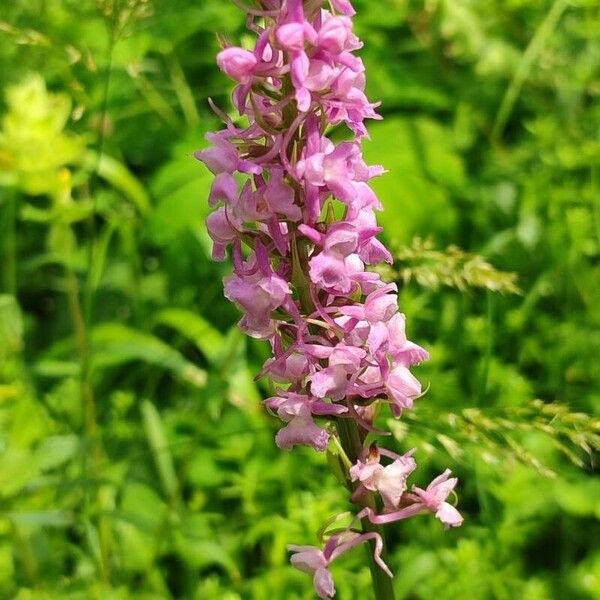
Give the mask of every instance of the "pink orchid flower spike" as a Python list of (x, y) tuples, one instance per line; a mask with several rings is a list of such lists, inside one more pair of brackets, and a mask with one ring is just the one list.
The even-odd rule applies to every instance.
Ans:
[[(206, 134), (209, 146), (193, 154), (214, 176), (208, 200), (211, 212), (206, 221), (214, 261), (224, 261), (229, 255), (234, 269), (224, 278), (224, 294), (241, 311), (240, 329), (253, 338), (265, 341), (269, 354), (257, 377), (268, 377), (277, 384), (272, 396), (262, 402), (283, 423), (275, 435), (275, 444), (286, 451), (304, 445), (320, 452), (335, 448), (332, 460), (340, 462), (357, 509), (353, 525), (362, 520), (364, 533), (349, 529), (331, 536), (323, 549), (307, 546), (290, 546), (292, 565), (312, 574), (317, 596), (331, 599), (336, 592), (328, 566), (341, 554), (366, 541), (374, 545), (374, 560), (369, 567), (383, 600), (394, 598), (388, 568), (381, 558), (384, 540), (371, 526), (395, 522), (430, 511), (448, 528), (462, 524), (462, 515), (446, 500), (457, 483), (447, 470), (424, 490), (415, 486), (408, 492), (408, 479), (417, 466), (412, 451), (400, 455), (379, 447), (368, 453), (363, 448), (367, 435), (390, 435), (377, 420), (380, 413), (400, 418), (422, 394), (422, 385), (411, 369), (429, 357), (427, 351), (407, 338), (406, 316), (400, 312), (398, 286), (385, 282), (374, 267), (394, 259), (380, 238), (377, 214), (384, 206), (370, 185), (372, 179), (384, 173), (384, 167), (365, 163), (361, 145), (367, 135), (366, 120), (381, 118), (365, 94), (366, 78), (364, 64), (356, 52), (363, 45), (353, 30), (354, 9), (351, 0), (257, 0), (253, 3), (233, 1), (246, 12), (248, 31), (243, 48), (226, 43), (215, 59), (220, 70), (236, 84), (231, 100), (241, 119), (237, 121), (211, 102), (214, 111), (224, 122), (223, 130)], [(340, 124), (351, 136), (336, 144), (326, 134)], [(352, 466), (347, 456), (360, 457)]]

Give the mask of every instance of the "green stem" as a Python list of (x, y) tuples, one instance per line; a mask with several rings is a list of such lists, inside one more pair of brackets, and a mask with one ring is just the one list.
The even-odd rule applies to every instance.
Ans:
[[(97, 414), (91, 378), (91, 355), (83, 308), (80, 299), (79, 283), (77, 277), (70, 266), (66, 266), (67, 300), (79, 356), (80, 366), (80, 379), (83, 414), (83, 426), (86, 440), (90, 444), (91, 454), (92, 479), (97, 480), (100, 470), (99, 466), (103, 461), (103, 451), (99, 436), (97, 421)], [(109, 559), (110, 555), (110, 529), (106, 517), (100, 517), (98, 524), (101, 557), (100, 564), (101, 575), (104, 581), (109, 581), (110, 577)], [(100, 487), (96, 498), (101, 513), (104, 508), (105, 501)], [(83, 471), (87, 472), (87, 453), (82, 453)], [(86, 498), (86, 504), (89, 504), (89, 498)]]
[(485, 353), (483, 358), (479, 385), (478, 402), (479, 407), (485, 404), (487, 392), (490, 366), (493, 353), (494, 339), (495, 332), (494, 327), (494, 293), (488, 290), (486, 296), (486, 314), (487, 336), (486, 340)]
[(193, 93), (186, 78), (183, 70), (179, 61), (173, 52), (166, 57), (172, 83), (180, 104), (183, 113), (185, 117), (187, 126), (191, 128), (197, 127), (201, 120), (196, 106)]
[[(92, 383), (91, 352), (85, 311), (81, 301), (80, 282), (67, 255), (63, 264), (66, 283), (66, 293), (68, 309), (79, 360), (79, 374), (83, 420), (83, 435), (90, 449), (91, 477), (94, 481), (98, 481), (104, 454), (98, 428), (95, 403)], [(98, 520), (100, 551), (99, 569), (103, 580), (107, 583), (110, 578), (109, 563), (110, 553), (109, 549), (110, 529), (106, 516), (100, 516)], [(61, 186), (58, 196), (54, 199), (56, 207), (64, 206), (71, 201), (71, 177), (69, 171), (65, 170), (59, 174)], [(101, 485), (95, 497), (98, 515), (106, 512), (106, 496)], [(88, 468), (88, 452), (82, 452), (82, 472), (87, 476)], [(86, 487), (84, 499), (84, 508), (89, 514), (90, 494)], [(54, 227), (62, 227), (61, 233), (70, 232), (68, 224), (55, 224)]]
[(183, 128), (179, 117), (169, 102), (150, 80), (141, 73), (137, 73), (133, 78), (138, 88), (145, 98), (148, 103), (163, 121), (175, 131), (180, 132)]
[(5, 207), (1, 229), (2, 241), (3, 279), (2, 283), (4, 291), (15, 297), (17, 288), (16, 278), (16, 194), (13, 189), (7, 188), (6, 193)]
[(600, 187), (599, 183), (600, 179), (600, 169), (595, 165), (590, 166), (590, 180), (592, 193), (591, 198), (592, 210), (594, 218), (594, 223), (598, 246), (600, 247)]
[(492, 141), (499, 142), (505, 127), (520, 93), (521, 89), (528, 77), (532, 68), (554, 30), (558, 24), (563, 13), (568, 7), (566, 0), (554, 0), (545, 18), (539, 26), (524, 53), (503, 98), (494, 123), (492, 134)]
[(21, 562), (25, 576), (33, 588), (36, 589), (39, 579), (39, 567), (29, 541), (26, 536), (16, 524), (12, 521), (12, 538), (15, 552)]
[[(339, 418), (336, 423), (341, 445), (351, 462), (354, 463), (360, 458), (363, 446), (356, 421)], [(366, 548), (369, 562), (375, 600), (395, 600), (393, 581), (375, 562), (373, 554), (373, 544), (369, 544)], [(383, 529), (379, 526), (372, 523), (366, 517), (361, 521), (364, 532), (375, 532), (380, 536), (383, 542), (382, 560), (386, 561), (387, 546)], [(362, 500), (362, 506), (376, 510), (375, 499), (372, 493), (367, 493)], [(350, 491), (354, 491), (353, 485), (348, 480), (348, 487)]]

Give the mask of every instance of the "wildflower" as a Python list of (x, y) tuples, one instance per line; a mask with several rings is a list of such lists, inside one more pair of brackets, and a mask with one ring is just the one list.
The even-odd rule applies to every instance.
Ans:
[(401, 364), (397, 364), (390, 372), (386, 381), (386, 388), (389, 396), (392, 402), (392, 407), (395, 415), (399, 416), (404, 408), (412, 408), (414, 399), (421, 394), (421, 384), (414, 376), (407, 367)]
[(290, 561), (294, 567), (306, 572), (313, 574), (313, 581), (316, 593), (322, 599), (330, 599), (336, 594), (331, 574), (328, 569), (329, 565), (337, 558), (357, 545), (371, 540), (375, 541), (374, 556), (375, 562), (391, 577), (391, 572), (381, 557), (383, 545), (380, 535), (374, 532), (362, 534), (350, 531), (346, 531), (341, 534), (332, 536), (327, 542), (322, 551), (314, 546), (306, 546), (288, 545), (288, 551), (293, 552)]
[(413, 451), (401, 456), (396, 455), (392, 463), (384, 467), (379, 461), (380, 456), (378, 451), (370, 455), (365, 462), (360, 460), (352, 466), (349, 472), (352, 481), (359, 481), (360, 485), (354, 495), (355, 498), (363, 494), (364, 490), (377, 491), (381, 496), (385, 510), (392, 511), (398, 509), (403, 493), (407, 490), (406, 479), (416, 468), (416, 463), (412, 456)]
[(232, 47), (222, 50), (217, 57), (217, 63), (220, 69), (225, 73), (240, 83), (247, 83), (251, 77), (258, 62), (254, 54), (246, 50), (239, 48)]
[(317, 426), (313, 419), (313, 415), (326, 415), (335, 416), (347, 412), (347, 408), (341, 405), (326, 403), (308, 395), (304, 395), (280, 390), (280, 396), (270, 398), (264, 401), (264, 405), (276, 410), (279, 417), (288, 424), (277, 433), (276, 442), (280, 448), (288, 449), (297, 444), (304, 444), (312, 446), (315, 450), (322, 451), (326, 449), (329, 438), (327, 431)]
[[(243, 312), (239, 327), (250, 336), (268, 341), (272, 352), (260, 371), (279, 383), (274, 395), (263, 402), (283, 423), (274, 440), (282, 450), (302, 444), (324, 452), (335, 434), (331, 422), (353, 427), (360, 443), (369, 431), (377, 432), (374, 420), (381, 407), (389, 406), (393, 417), (400, 418), (423, 390), (410, 368), (429, 357), (427, 351), (406, 338), (405, 316), (399, 312), (397, 285), (386, 283), (368, 267), (393, 258), (379, 238), (376, 212), (383, 207), (368, 183), (385, 171), (382, 166), (365, 164), (360, 143), (367, 134), (364, 120), (380, 118), (365, 94), (364, 63), (353, 53), (362, 46), (352, 29), (354, 10), (349, 0), (331, 0), (327, 11), (320, 0), (260, 0), (261, 9), (248, 9), (249, 28), (258, 34), (253, 51), (229, 46), (216, 56), (220, 69), (237, 83), (232, 102), (248, 125), (241, 129), (216, 108), (227, 125), (223, 130), (206, 135), (211, 146), (195, 154), (215, 176), (208, 200), (213, 211), (206, 221), (215, 260), (224, 260), (229, 250), (234, 271), (224, 279), (225, 295)], [(380, 496), (381, 514), (369, 507), (359, 510), (356, 518), (381, 524), (398, 521), (427, 511), (432, 512), (447, 526), (458, 526), (463, 518), (446, 500), (456, 483), (446, 472), (423, 490), (414, 486), (409, 493), (407, 479), (417, 466), (411, 451), (401, 456), (381, 448), (361, 457), (347, 472), (354, 485), (353, 501), (361, 508), (368, 494)], [(381, 558), (382, 539), (377, 533), (359, 533), (350, 529), (332, 536), (323, 548), (292, 546), (291, 564), (313, 574), (315, 589), (320, 598), (331, 598), (335, 592), (328, 566), (340, 554), (365, 541), (374, 542), (375, 562), (389, 574)], [(334, 144), (325, 134), (326, 126), (343, 123), (353, 132), (353, 139)]]
[(462, 524), (463, 518), (455, 507), (448, 503), (446, 499), (454, 489), (457, 483), (457, 478), (449, 478), (451, 471), (447, 469), (430, 483), (426, 490), (413, 486), (412, 490), (423, 506), (435, 514), (435, 516), (447, 527), (456, 527)]

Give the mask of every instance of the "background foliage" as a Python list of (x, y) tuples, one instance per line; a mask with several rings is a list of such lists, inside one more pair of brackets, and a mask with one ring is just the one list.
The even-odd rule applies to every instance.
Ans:
[[(210, 175), (190, 155), (204, 144), (203, 133), (219, 126), (206, 103), (209, 96), (226, 108), (231, 84), (215, 69), (216, 29), (234, 40), (245, 39), (241, 12), (223, 0), (14, 0), (0, 5), (0, 253), (2, 261), (0, 307), (0, 599), (312, 599), (310, 579), (288, 567), (285, 543), (313, 543), (322, 521), (347, 508), (345, 493), (326, 469), (325, 458), (305, 449), (283, 454), (273, 446), (274, 421), (258, 406), (269, 388), (252, 380), (267, 350), (236, 332), (237, 313), (222, 297), (221, 279), (229, 267), (211, 263), (203, 222)], [(370, 97), (383, 100), (384, 123), (373, 123), (366, 156), (391, 170), (375, 184), (386, 208), (380, 219), (399, 260), (389, 273), (402, 285), (401, 304), (409, 319), (411, 338), (431, 349), (432, 359), (418, 374), (432, 388), (413, 413), (394, 427), (398, 451), (417, 446), (429, 476), (449, 462), (460, 477), (460, 505), (467, 517), (464, 528), (445, 534), (434, 520), (415, 520), (394, 528), (392, 565), (399, 599), (600, 599), (600, 481), (597, 474), (600, 396), (600, 9), (597, 0), (356, 0), (358, 34), (364, 38)], [(340, 599), (370, 598), (369, 574), (358, 550), (334, 566)]]

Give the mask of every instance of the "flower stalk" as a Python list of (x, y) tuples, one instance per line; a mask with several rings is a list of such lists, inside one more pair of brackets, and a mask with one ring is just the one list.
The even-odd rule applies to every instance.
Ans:
[(0, 231), (2, 235), (2, 244), (3, 248), (2, 257), (4, 265), (2, 287), (3, 291), (11, 295), (16, 296), (17, 287), (16, 266), (17, 262), (16, 241), (16, 225), (17, 199), (13, 189), (8, 189), (5, 193), (5, 200), (1, 206), (2, 212), (2, 218), (0, 224)]
[[(322, 549), (311, 546), (290, 546), (292, 565), (311, 574), (317, 595), (325, 600), (336, 594), (328, 566), (339, 556), (360, 544), (367, 543), (375, 596), (379, 600), (393, 600), (392, 573), (384, 560), (382, 525), (430, 511), (448, 527), (460, 526), (463, 517), (446, 500), (458, 481), (447, 470), (424, 489), (413, 486), (409, 492), (407, 478), (416, 468), (412, 450), (401, 456), (376, 444), (364, 447), (368, 432), (386, 434), (375, 427), (378, 414), (388, 408), (396, 419), (422, 395), (421, 385), (409, 369), (429, 357), (427, 351), (406, 338), (404, 316), (398, 309), (397, 287), (382, 280), (370, 267), (393, 259), (378, 237), (381, 232), (375, 213), (383, 207), (368, 182), (385, 171), (382, 166), (368, 166), (362, 158), (361, 143), (367, 135), (365, 119), (381, 119), (365, 94), (364, 64), (354, 53), (363, 45), (352, 31), (353, 8), (349, 0), (258, 0), (254, 8), (235, 2), (246, 10), (248, 28), (258, 36), (253, 51), (229, 45), (225, 40), (216, 60), (221, 70), (238, 83), (231, 98), (243, 125), (237, 125), (219, 109), (215, 110), (225, 122), (225, 129), (206, 135), (212, 146), (195, 154), (215, 175), (208, 201), (213, 210), (206, 223), (213, 242), (213, 259), (223, 262), (230, 254), (234, 272), (224, 279), (225, 294), (243, 313), (239, 328), (252, 337), (269, 341), (273, 353), (259, 373), (275, 382), (275, 394), (263, 403), (285, 423), (276, 435), (276, 445), (285, 450), (304, 443), (323, 453), (333, 439), (343, 450), (350, 464), (340, 464), (357, 513), (347, 530), (330, 532)], [(335, 145), (326, 135), (338, 126), (351, 132), (353, 138)]]
[[(349, 460), (354, 464), (362, 454), (363, 445), (360, 439), (358, 428), (355, 422), (347, 419), (337, 419), (336, 426), (341, 446)], [(367, 547), (367, 557), (373, 585), (374, 596), (376, 600), (394, 600), (395, 596), (392, 579), (382, 570), (374, 559), (371, 549)], [(387, 551), (387, 546), (384, 532), (381, 526), (372, 523), (365, 517), (361, 520), (363, 531), (374, 533), (380, 537), (383, 544), (382, 558), (385, 562)], [(370, 493), (364, 496), (361, 505), (374, 511), (376, 507), (374, 494)], [(347, 483), (350, 493), (355, 491), (356, 486), (348, 478)]]

